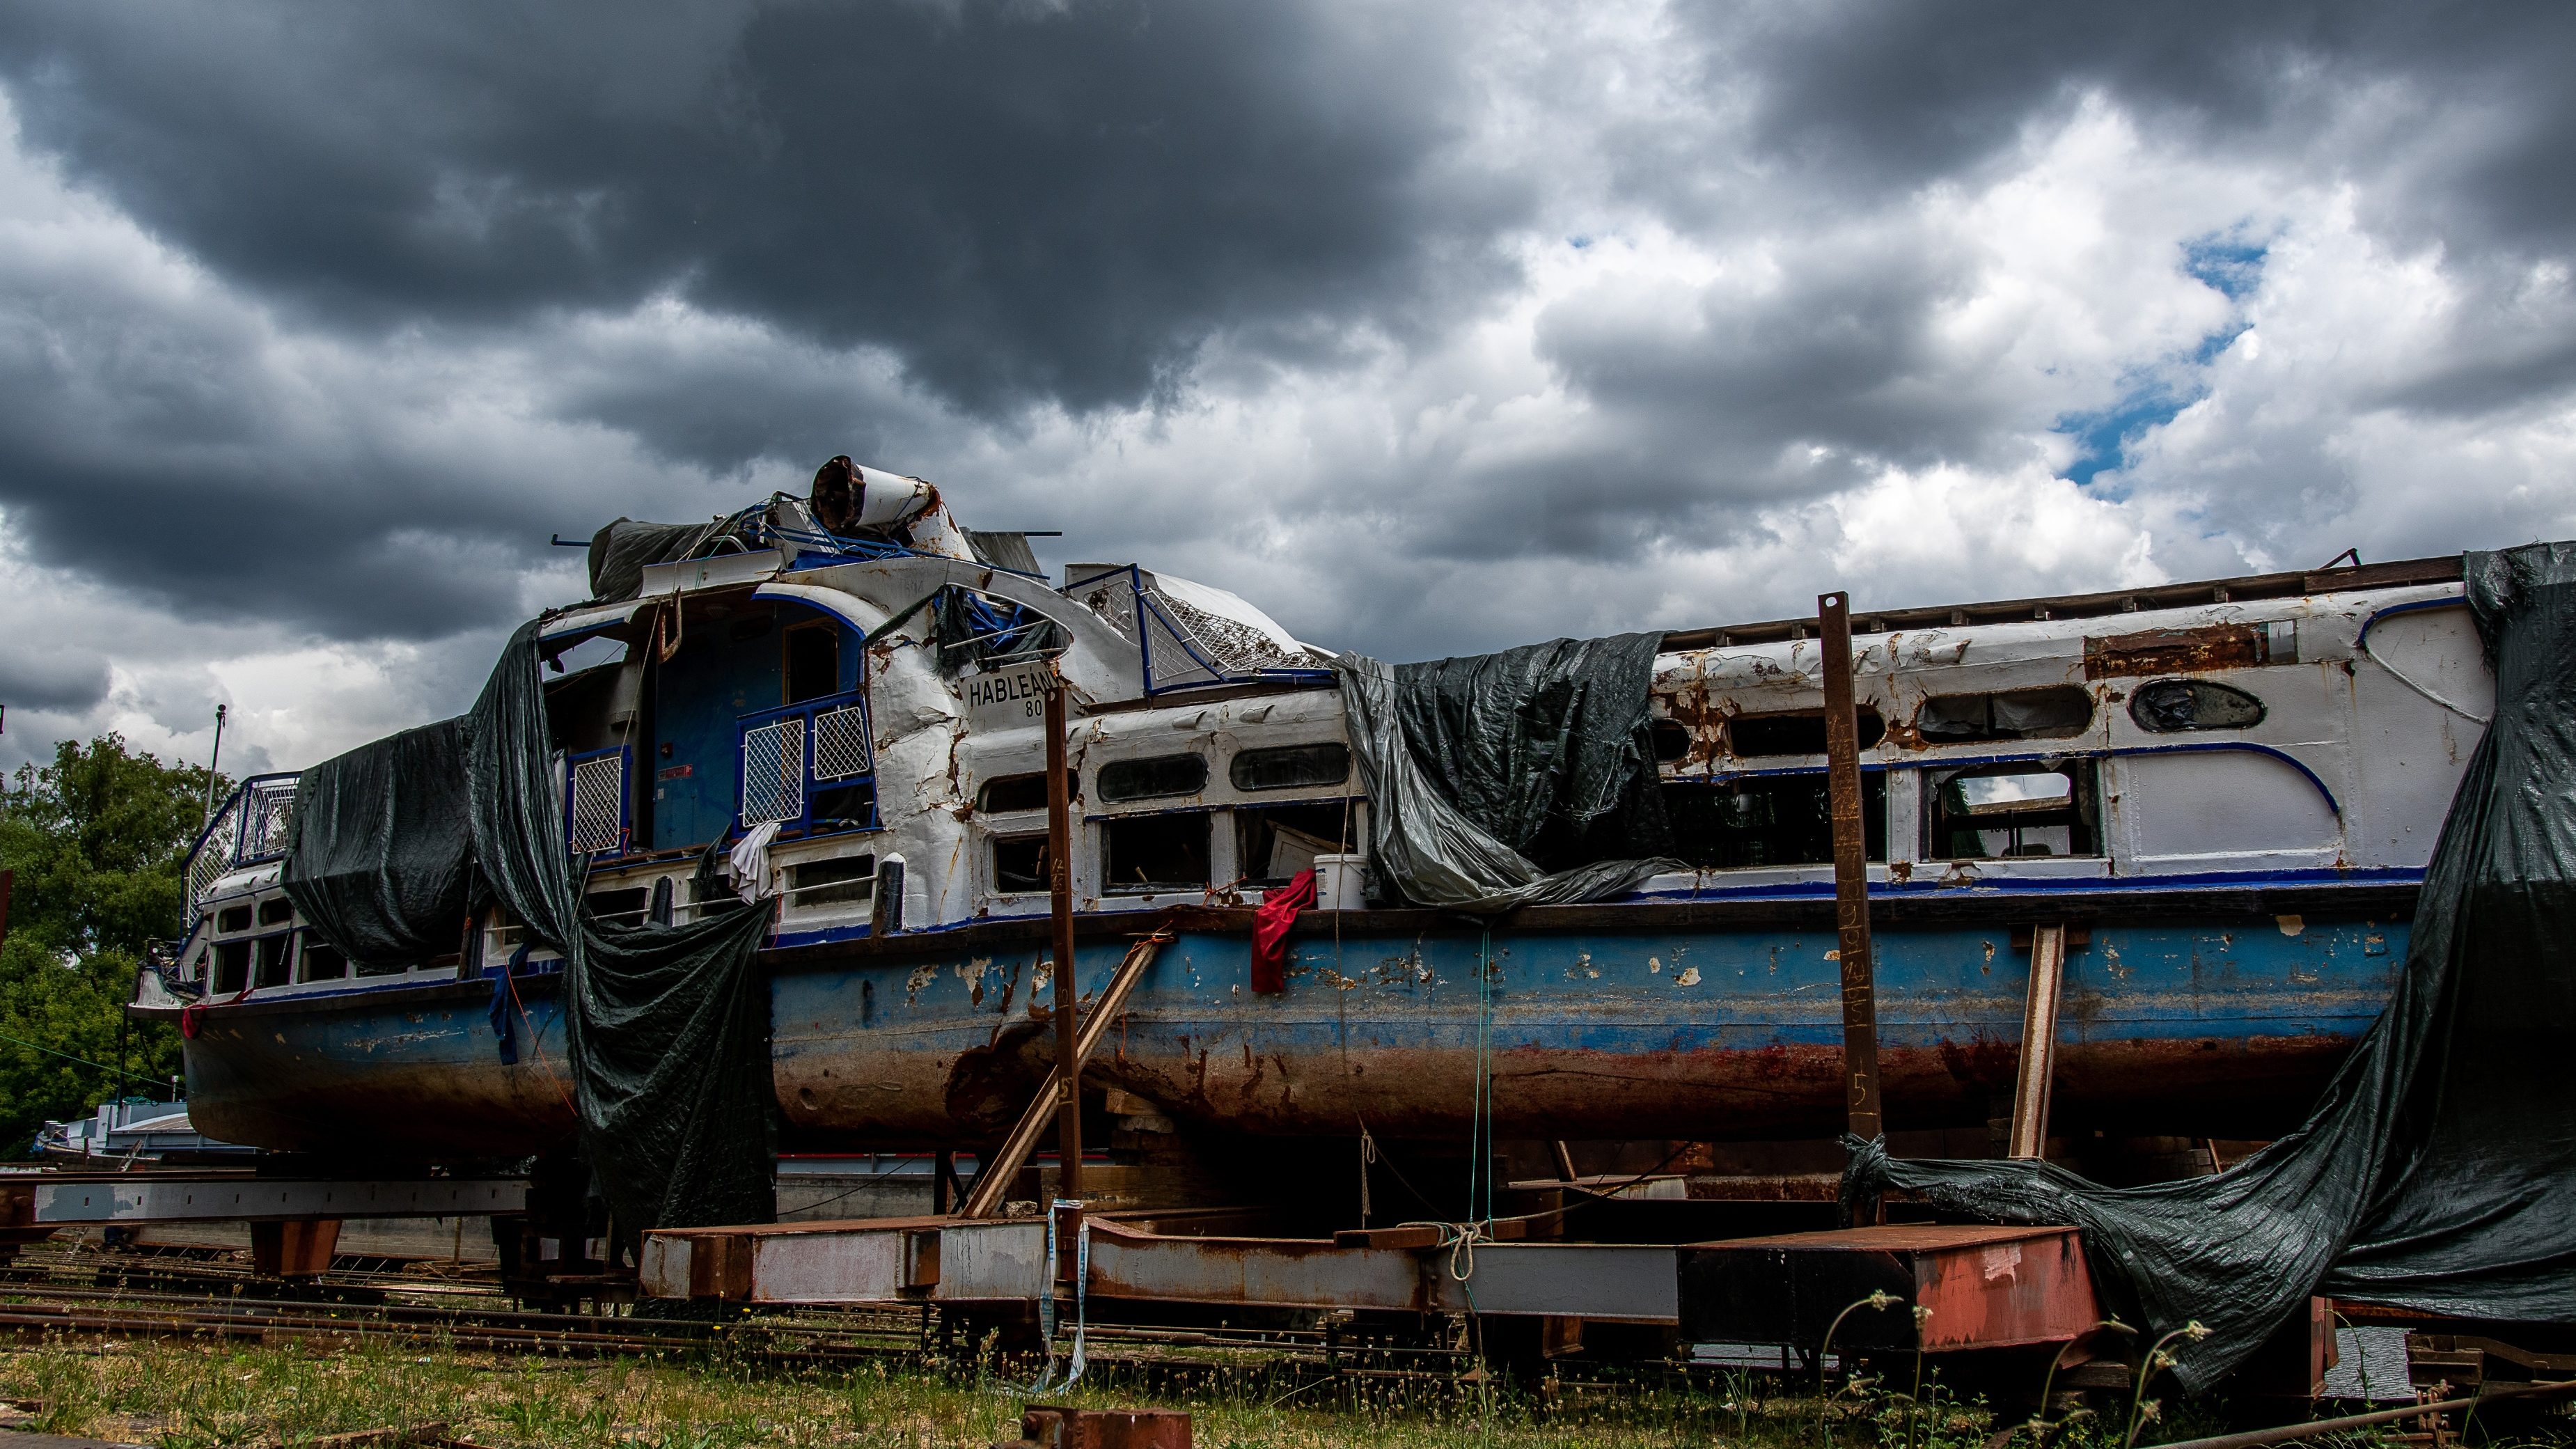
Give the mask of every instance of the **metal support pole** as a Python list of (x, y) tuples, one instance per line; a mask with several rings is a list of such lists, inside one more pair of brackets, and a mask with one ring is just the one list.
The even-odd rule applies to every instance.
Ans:
[(1882, 1135), (1883, 1125), (1877, 1063), (1876, 1018), (1868, 895), (1866, 838), (1858, 753), (1848, 595), (1838, 592), (1818, 597), (1839, 945), (1848, 1131), (1865, 1141)]
[(1079, 1197), (1082, 1145), (1080, 1106), (1080, 1058), (1077, 1048), (1078, 987), (1076, 981), (1071, 873), (1071, 794), (1067, 773), (1066, 709), (1064, 681), (1050, 667), (1045, 712), (1049, 871), (1057, 1057), (1062, 1087), (1059, 1110), (1060, 1158), (1058, 1197)]
[(2043, 1156), (2053, 1075), (2053, 1053), (2059, 1013), (2066, 934), (2064, 924), (2040, 924), (2033, 928), (2029, 980), (2007, 1156), (2017, 1159), (2038, 1159)]

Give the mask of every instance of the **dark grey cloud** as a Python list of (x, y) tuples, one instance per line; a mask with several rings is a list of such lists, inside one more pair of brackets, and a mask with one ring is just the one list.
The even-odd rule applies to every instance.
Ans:
[(91, 708), (106, 697), (110, 683), (110, 670), (104, 657), (87, 650), (32, 647), (23, 643), (0, 645), (0, 705), (13, 705), (25, 710), (76, 714)]
[[(199, 10), (58, 4), (13, 7), (0, 23), (0, 60), (29, 136), (162, 235), (231, 277), (334, 323), (507, 322), (546, 307), (618, 309), (665, 289), (833, 345), (884, 345), (940, 393), (988, 411), (1037, 399), (1086, 408), (1146, 398), (1215, 330), (1434, 318), (1446, 293), (1508, 275), (1482, 242), (1525, 207), (1515, 185), (1442, 169), (1459, 79), (1451, 65), (1465, 18), (1398, 8), (1355, 19), (1308, 5), (1013, 4), (704, 5), (646, 20), (626, 6), (421, 3), (336, 12), (258, 2)], [(682, 427), (678, 450), (703, 447), (702, 433)]]
[[(1995, 0), (1892, 8), (1832, 0), (1825, 4), (1692, 6), (1715, 79), (1744, 76), (1759, 87), (1751, 131), (1762, 150), (1797, 163), (1821, 185), (1907, 189), (1974, 169), (2016, 143), (2027, 124), (2098, 89), (2136, 111), (2148, 125), (2205, 147), (2310, 156), (2359, 176), (2396, 169), (2408, 184), (2373, 197), (2387, 225), (2465, 233), (2544, 254), (2564, 251), (2576, 216), (2576, 177), (2564, 163), (2576, 125), (2576, 97), (2563, 82), (2565, 58), (2576, 51), (2576, 10), (2538, 0), (2480, 4), (2349, 4), (2328, 0), (2250, 6), (2215, 0), (2152, 6), (2060, 6)], [(2386, 155), (2335, 147), (2326, 133), (2353, 99), (2390, 84)], [(2458, 127), (2427, 126), (2415, 106), (2460, 116)], [(2440, 160), (2424, 166), (2428, 141)]]

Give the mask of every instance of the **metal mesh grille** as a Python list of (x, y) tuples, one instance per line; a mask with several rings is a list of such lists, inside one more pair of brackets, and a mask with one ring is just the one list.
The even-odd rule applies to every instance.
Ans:
[(614, 752), (585, 760), (574, 766), (571, 783), (571, 804), (568, 832), (570, 849), (577, 853), (594, 853), (618, 849), (623, 843), (624, 757)]
[(231, 869), (240, 818), (239, 803), (230, 801), (188, 863), (188, 891), (192, 907), (201, 903), (218, 878)]
[(868, 774), (873, 767), (865, 713), (857, 704), (817, 712), (814, 716), (813, 777), (817, 782), (834, 782)]
[(1223, 682), (1224, 677), (1201, 660), (1207, 651), (1193, 638), (1189, 638), (1163, 609), (1165, 601), (1149, 594), (1144, 601), (1142, 615), (1147, 671), (1152, 688), (1163, 689), (1183, 684)]
[(296, 783), (293, 779), (257, 783), (246, 787), (243, 814), (244, 833), (238, 855), (245, 862), (282, 854), (288, 845)]
[(795, 819), (803, 812), (804, 720), (792, 716), (745, 732), (742, 738), (742, 821), (747, 825)]

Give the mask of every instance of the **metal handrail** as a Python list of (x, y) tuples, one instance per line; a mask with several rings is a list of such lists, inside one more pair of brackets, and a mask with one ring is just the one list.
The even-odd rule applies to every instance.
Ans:
[[(181, 879), (189, 888), (189, 905), (193, 910), (216, 877), (242, 866), (280, 858), (287, 852), (281, 848), (246, 857), (242, 852), (244, 815), (253, 792), (277, 782), (300, 780), (300, 771), (281, 771), (245, 777), (226, 797), (222, 806), (210, 815), (182, 860)], [(220, 847), (225, 853), (220, 869), (213, 871), (202, 884), (198, 884), (199, 858), (219, 833), (229, 827), (230, 834)]]

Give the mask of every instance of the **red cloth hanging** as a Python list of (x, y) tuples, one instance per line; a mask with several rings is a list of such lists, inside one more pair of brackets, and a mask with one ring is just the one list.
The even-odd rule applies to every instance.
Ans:
[(1286, 990), (1284, 941), (1298, 914), (1316, 901), (1315, 872), (1311, 868), (1297, 873), (1286, 885), (1266, 894), (1256, 913), (1251, 958), (1251, 987), (1257, 994), (1280, 994)]

